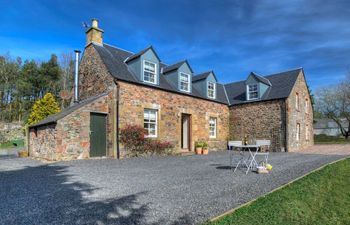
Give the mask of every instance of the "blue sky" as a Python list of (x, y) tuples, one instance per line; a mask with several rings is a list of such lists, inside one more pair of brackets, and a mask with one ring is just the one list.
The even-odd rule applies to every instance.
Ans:
[(91, 18), (98, 18), (100, 27), (105, 30), (103, 42), (136, 52), (152, 44), (164, 63), (171, 64), (183, 59), (187, 59), (196, 73), (213, 69), (221, 83), (245, 79), (251, 71), (264, 75), (299, 67), (304, 68), (308, 82), (312, 89), (334, 83), (344, 78), (350, 69), (350, 1), (344, 0), (331, 1), (327, 0), (289, 1), (250, 0), (232, 1), (187, 1), (183, 0), (175, 1), (103, 1), (73, 1), (59, 0), (33, 1), (0, 0), (2, 11), (0, 15), (0, 55), (8, 52), (13, 56), (20, 56), (25, 59), (32, 58), (39, 60), (47, 60), (52, 53), (70, 52), (74, 49), (83, 49), (85, 44), (85, 35), (82, 21), (90, 23)]

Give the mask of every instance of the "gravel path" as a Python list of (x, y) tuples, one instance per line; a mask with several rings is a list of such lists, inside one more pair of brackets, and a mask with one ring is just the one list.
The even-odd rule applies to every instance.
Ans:
[(35, 160), (19, 158), (0, 158), (0, 224), (147, 224), (194, 224), (199, 223), (259, 196), (285, 183), (327, 163), (346, 156), (337, 155), (325, 155), (290, 153), (274, 153), (270, 155), (270, 163), (275, 167), (270, 174), (259, 175), (251, 172), (246, 176), (243, 171), (238, 171), (234, 175), (228, 166), (228, 152), (212, 153), (208, 156), (191, 156), (183, 157), (179, 156), (159, 158), (139, 158), (120, 160), (103, 159), (74, 161), (45, 164)]

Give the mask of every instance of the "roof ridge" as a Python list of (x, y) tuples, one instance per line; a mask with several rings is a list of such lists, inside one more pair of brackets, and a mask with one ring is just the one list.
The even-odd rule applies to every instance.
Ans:
[(275, 73), (274, 73), (267, 75), (262, 76), (265, 77), (265, 78), (269, 76), (278, 75), (278, 74), (290, 72), (299, 70), (303, 70), (303, 68), (301, 67), (297, 67), (299, 68), (290, 69), (282, 71)]
[(134, 52), (121, 48), (107, 43), (103, 43), (103, 45), (107, 45), (113, 48), (121, 50), (132, 54), (136, 54)]

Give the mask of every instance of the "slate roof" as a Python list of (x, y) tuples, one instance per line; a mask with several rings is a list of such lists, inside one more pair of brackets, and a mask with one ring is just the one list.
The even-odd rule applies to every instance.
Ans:
[(180, 67), (185, 63), (187, 63), (187, 64), (189, 67), (192, 73), (193, 73), (193, 72), (190, 66), (187, 61), (188, 60), (183, 60), (179, 62), (172, 65), (163, 67), (163, 74), (168, 73), (172, 71), (176, 70)]
[(251, 75), (255, 77), (254, 78), (258, 81), (267, 85), (270, 86), (272, 85), (270, 81), (266, 78), (256, 74), (257, 73), (251, 72)]
[(216, 80), (217, 80), (217, 79), (214, 72), (212, 71), (208, 71), (197, 75), (194, 75), (192, 78), (192, 82), (195, 82), (200, 81), (207, 78), (210, 74), (211, 73), (212, 73)]
[(151, 49), (156, 55), (160, 62), (160, 59), (154, 50), (152, 46), (150, 46), (148, 47), (143, 50), (142, 50), (139, 52), (131, 55), (126, 58), (125, 61), (127, 63), (139, 57), (149, 50)]
[(234, 83), (225, 84), (225, 89), (227, 93), (229, 104), (232, 105), (261, 101), (271, 100), (278, 99), (287, 98), (290, 94), (294, 85), (299, 74), (303, 70), (301, 68), (292, 70), (279, 73), (263, 77), (270, 81), (271, 85), (260, 99), (256, 100), (246, 101), (246, 86), (245, 81), (233, 82)]
[(29, 126), (29, 128), (37, 127), (40, 126), (48, 124), (55, 123), (60, 119), (61, 119), (78, 109), (90, 103), (91, 103), (99, 98), (107, 95), (109, 93), (102, 93), (104, 94), (97, 95), (86, 99), (69, 107), (68, 107), (57, 113), (52, 115), (45, 119), (35, 124)]
[[(192, 86), (192, 93), (187, 93), (179, 91), (176, 85), (169, 83), (164, 76), (160, 75), (159, 78), (159, 85), (146, 84), (139, 79), (139, 76), (129, 69), (126, 63), (126, 60), (132, 57), (139, 57), (141, 52), (145, 52), (152, 47), (150, 47), (136, 54), (107, 44), (99, 45), (93, 44), (94, 48), (96, 49), (111, 75), (118, 80), (121, 80), (159, 89), (172, 92), (217, 102), (225, 104), (232, 105), (247, 103), (258, 101), (263, 101), (286, 98), (288, 97), (302, 68), (292, 70), (278, 73), (262, 77), (254, 73), (254, 74), (259, 81), (267, 84), (270, 86), (265, 93), (260, 99), (247, 101), (246, 98), (246, 90), (245, 81), (234, 82), (226, 84), (221, 84), (217, 83), (217, 99), (211, 99), (206, 96), (203, 96), (199, 90)], [(182, 61), (171, 66), (160, 62), (160, 69), (163, 70), (168, 67), (167, 71), (176, 67), (185, 62), (186, 61)], [(206, 72), (192, 77), (192, 82), (196, 82), (207, 77), (211, 72)]]
[[(134, 54), (125, 50), (106, 44), (100, 45), (92, 44), (99, 54), (102, 60), (106, 66), (111, 75), (118, 80), (121, 80), (129, 82), (135, 83), (146, 86), (150, 86), (159, 89), (172, 92), (199, 98), (221, 103), (228, 104), (223, 85), (217, 84), (217, 99), (211, 99), (206, 96), (203, 96), (199, 90), (192, 86), (192, 93), (188, 93), (179, 91), (175, 86), (171, 84), (166, 80), (165, 76), (159, 75), (159, 85), (146, 84), (140, 80), (136, 74), (131, 70), (129, 69), (127, 65), (124, 61), (129, 57)], [(160, 66), (164, 70), (168, 65), (161, 63)]]

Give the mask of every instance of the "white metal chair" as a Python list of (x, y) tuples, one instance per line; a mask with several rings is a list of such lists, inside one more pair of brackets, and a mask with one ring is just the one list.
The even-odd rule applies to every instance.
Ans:
[[(260, 147), (260, 152), (259, 150), (256, 154), (256, 156), (262, 155), (260, 156), (264, 156), (265, 162), (266, 164), (268, 160), (269, 153), (271, 142), (270, 140), (256, 140), (256, 145), (259, 145)], [(261, 146), (265, 146), (267, 147), (267, 151), (265, 152), (261, 152)]]
[(246, 167), (248, 167), (247, 160), (245, 159), (244, 152), (241, 148), (242, 146), (242, 141), (229, 141), (228, 146), (229, 146), (229, 150), (231, 150), (230, 159), (230, 167), (233, 168), (233, 150), (236, 148), (240, 149), (239, 150), (239, 156), (240, 156), (239, 160), (238, 160), (235, 168), (234, 171), (235, 172), (240, 164), (245, 164)]

